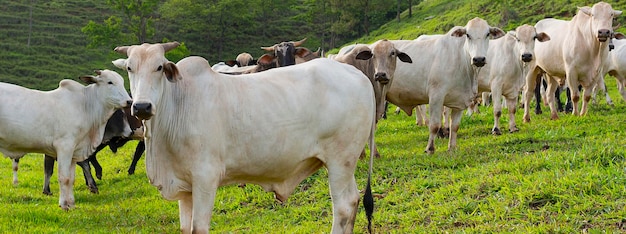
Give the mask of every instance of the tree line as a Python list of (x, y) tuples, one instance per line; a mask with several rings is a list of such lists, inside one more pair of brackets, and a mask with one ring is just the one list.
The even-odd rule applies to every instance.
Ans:
[(400, 20), (400, 13), (418, 4), (420, 0), (244, 0), (106, 0), (106, 4), (111, 8), (113, 14), (102, 22), (91, 21), (81, 29), (87, 35), (90, 41), (89, 47), (110, 49), (119, 45), (173, 41), (183, 42), (185, 46), (181, 55), (189, 54), (203, 56), (212, 63), (232, 59), (241, 52), (247, 52), (258, 58), (262, 53), (261, 46), (269, 46), (284, 41), (296, 41), (307, 37), (305, 46), (313, 50), (320, 48), (325, 51), (342, 45), (352, 40), (369, 34), (369, 32), (394, 19)]

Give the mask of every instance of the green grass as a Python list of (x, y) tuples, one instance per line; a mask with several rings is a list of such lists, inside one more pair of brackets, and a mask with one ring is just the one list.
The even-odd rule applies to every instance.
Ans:
[[(587, 116), (579, 117), (561, 114), (559, 120), (551, 121), (545, 109), (542, 115), (531, 114), (532, 123), (521, 122), (522, 110), (517, 113), (519, 132), (493, 136), (490, 132), (493, 120), (491, 107), (481, 107), (481, 113), (463, 117), (456, 151), (447, 153), (447, 139), (437, 139), (435, 155), (423, 154), (428, 136), (426, 127), (415, 125), (413, 117), (393, 114), (390, 107), (388, 119), (381, 121), (377, 133), (377, 141), (382, 157), (375, 160), (373, 191), (376, 197), (374, 226), (376, 233), (501, 233), (603, 233), (626, 232), (626, 143), (626, 104), (616, 92), (614, 78), (607, 78), (607, 84), (616, 104), (612, 107), (605, 104), (603, 99), (591, 107)], [(0, 161), (0, 216), (0, 232), (33, 233), (178, 233), (178, 208), (176, 202), (164, 200), (149, 183), (145, 171), (144, 158), (140, 161), (135, 175), (130, 176), (126, 173), (136, 142), (124, 147), (115, 155), (104, 149), (99, 157), (104, 167), (104, 178), (99, 183), (100, 194), (89, 194), (78, 168), (75, 186), (76, 208), (67, 212), (58, 208), (58, 183), (55, 176), (52, 183), (53, 196), (42, 195), (42, 155), (30, 154), (21, 160), (18, 187), (11, 185), (11, 161), (6, 158)], [(214, 233), (329, 233), (331, 228), (332, 212), (325, 169), (302, 182), (285, 204), (278, 204), (270, 194), (255, 185), (221, 187), (218, 192), (211, 224)], [(356, 171), (357, 184), (361, 190), (366, 186), (367, 160), (361, 160)], [(355, 228), (356, 233), (366, 233), (366, 218), (360, 205)]]

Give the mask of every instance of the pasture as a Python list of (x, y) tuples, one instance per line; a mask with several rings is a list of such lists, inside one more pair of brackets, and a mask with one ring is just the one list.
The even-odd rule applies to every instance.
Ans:
[[(373, 181), (375, 200), (374, 229), (376, 233), (500, 232), (529, 233), (626, 232), (626, 118), (626, 105), (617, 92), (614, 78), (607, 76), (607, 86), (616, 106), (607, 106), (600, 95), (598, 104), (591, 106), (587, 116), (577, 117), (560, 113), (560, 120), (549, 121), (549, 110), (543, 105), (543, 115), (531, 114), (532, 122), (523, 124), (521, 109), (517, 113), (519, 133), (509, 133), (505, 128), (501, 136), (492, 136), (493, 116), (491, 107), (481, 107), (481, 113), (463, 117), (458, 137), (458, 150), (446, 153), (447, 139), (436, 139), (437, 151), (432, 156), (424, 153), (428, 136), (427, 127), (414, 125), (414, 117), (393, 114), (393, 106), (388, 109), (389, 118), (380, 122), (376, 137), (382, 158), (375, 159)], [(149, 182), (145, 173), (144, 157), (140, 161), (135, 175), (129, 176), (126, 171), (131, 162), (136, 142), (131, 142), (114, 154), (105, 148), (98, 157), (104, 168), (103, 180), (97, 181), (101, 194), (90, 194), (78, 168), (75, 186), (76, 208), (66, 213), (58, 207), (59, 189), (56, 166), (51, 185), (53, 196), (42, 195), (43, 173), (43, 155), (30, 153), (20, 161), (19, 185), (15, 188), (11, 182), (11, 160), (2, 157), (0, 164), (0, 232), (22, 233), (178, 233), (178, 204), (164, 200)], [(258, 186), (250, 184), (242, 188), (234, 184), (218, 190), (211, 226), (213, 233), (327, 233), (331, 230), (332, 214), (326, 171), (322, 170), (302, 182), (286, 203), (280, 204)], [(356, 176), (359, 189), (365, 189), (368, 160), (361, 160), (357, 168)], [(367, 222), (360, 203), (354, 233), (365, 233)], [(502, 126), (506, 126), (507, 116), (503, 115)]]

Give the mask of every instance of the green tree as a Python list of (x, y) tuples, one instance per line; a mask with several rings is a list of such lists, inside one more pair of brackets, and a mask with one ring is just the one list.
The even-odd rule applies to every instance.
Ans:
[(113, 9), (120, 11), (124, 17), (126, 21), (127, 30), (136, 37), (138, 43), (148, 42), (148, 39), (154, 35), (154, 25), (153, 27), (154, 19), (157, 17), (158, 7), (161, 2), (160, 0), (107, 0), (107, 4), (113, 7)]

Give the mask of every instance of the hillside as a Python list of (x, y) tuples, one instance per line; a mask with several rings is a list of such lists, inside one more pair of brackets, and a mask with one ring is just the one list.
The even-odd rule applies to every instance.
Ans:
[[(89, 41), (80, 29), (90, 21), (101, 22), (112, 14), (116, 14), (103, 1), (89, 0), (20, 0), (16, 1), (4, 1), (0, 6), (0, 50), (0, 82), (12, 83), (35, 89), (48, 90), (57, 88), (59, 80), (67, 78), (74, 79), (81, 75), (92, 74), (94, 69), (114, 69), (109, 61), (120, 56), (113, 53), (110, 48), (92, 49), (85, 48)], [(466, 0), (450, 1), (446, 0), (425, 0), (413, 6), (412, 17), (408, 18), (408, 10), (401, 15), (402, 21), (392, 20), (365, 36), (351, 42), (369, 43), (382, 38), (395, 39), (411, 39), (423, 34), (444, 33), (455, 25), (463, 25), (470, 19), (477, 16), (485, 19), (493, 26), (498, 26), (505, 30), (510, 30), (524, 23), (533, 24), (539, 19), (550, 17), (569, 19), (575, 14), (577, 6), (590, 6), (594, 1), (570, 0), (542, 1), (536, 0), (514, 1)], [(159, 21), (159, 28), (172, 31), (162, 32), (152, 41), (161, 41), (164, 37), (185, 42), (192, 54), (207, 56), (207, 51), (206, 42), (206, 38), (185, 31), (165, 21)], [(278, 35), (249, 35), (236, 41), (229, 39), (223, 50), (224, 57), (233, 57), (242, 50), (250, 50), (269, 45), (280, 38), (292, 38), (293, 36)], [(315, 48), (321, 39), (315, 37), (325, 33), (303, 28), (302, 30), (315, 36), (300, 34), (295, 38), (310, 37), (305, 46)], [(608, 1), (617, 9), (626, 10), (626, 2)], [(616, 24), (622, 22), (626, 15), (617, 18)], [(336, 52), (338, 48), (331, 50), (323, 48), (330, 53)], [(237, 46), (228, 45), (235, 43), (242, 44)], [(215, 63), (215, 58), (209, 60)]]
[[(426, 0), (413, 7), (412, 17), (408, 18), (408, 10), (401, 15), (402, 21), (391, 21), (372, 32), (368, 36), (360, 38), (348, 44), (359, 43), (370, 43), (380, 39), (413, 39), (423, 34), (443, 34), (456, 25), (465, 25), (467, 21), (475, 17), (479, 17), (488, 21), (491, 26), (499, 27), (506, 31), (513, 30), (518, 26), (524, 24), (534, 25), (539, 20), (546, 18), (569, 19), (575, 15), (579, 6), (590, 6), (599, 1), (577, 0), (565, 0), (543, 1), (534, 0), (514, 1), (505, 0), (501, 1), (485, 0), (460, 0), (456, 1), (444, 0)], [(604, 1), (609, 3), (617, 10), (626, 10), (626, 1)], [(618, 17), (614, 26), (626, 21), (626, 13)], [(333, 54), (338, 48), (328, 51)], [(619, 32), (626, 32), (620, 27)]]

